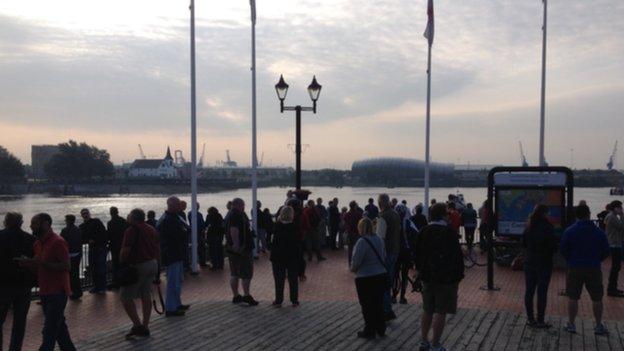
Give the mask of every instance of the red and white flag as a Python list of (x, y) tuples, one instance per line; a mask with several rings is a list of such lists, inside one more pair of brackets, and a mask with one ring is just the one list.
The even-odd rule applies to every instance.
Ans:
[(424, 33), (424, 37), (428, 39), (429, 46), (431, 46), (433, 42), (434, 36), (434, 15), (433, 0), (428, 0), (428, 8), (427, 10), (428, 20), (426, 29)]

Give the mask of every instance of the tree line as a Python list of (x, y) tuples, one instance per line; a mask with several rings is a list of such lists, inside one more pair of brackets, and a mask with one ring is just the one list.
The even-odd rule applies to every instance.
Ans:
[[(44, 165), (44, 170), (48, 178), (55, 181), (73, 181), (99, 179), (109, 177), (114, 174), (114, 166), (110, 160), (110, 156), (107, 151), (88, 144), (84, 142), (79, 143), (73, 140), (67, 142), (58, 144), (59, 151)], [(5, 148), (0, 145), (0, 182), (8, 182), (24, 180), (26, 173), (24, 164), (14, 155)]]

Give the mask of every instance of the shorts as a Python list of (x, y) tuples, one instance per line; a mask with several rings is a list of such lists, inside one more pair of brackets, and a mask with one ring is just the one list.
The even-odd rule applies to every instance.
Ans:
[(138, 279), (136, 283), (128, 286), (122, 286), (120, 289), (120, 295), (122, 299), (136, 299), (151, 296), (152, 286), (153, 282), (156, 277), (158, 270), (158, 265), (156, 259), (144, 262), (135, 265), (137, 271)]
[(250, 255), (240, 255), (230, 254), (229, 257), (230, 272), (231, 277), (234, 277), (242, 279), (252, 279), (253, 275), (253, 257)]
[(583, 285), (584, 285), (589, 294), (592, 301), (597, 302), (602, 301), (604, 290), (602, 282), (602, 270), (595, 268), (572, 268), (568, 270), (566, 277), (566, 295), (573, 300), (579, 300), (582, 292)]
[(423, 282), (422, 294), (423, 304), (423, 310), (428, 313), (447, 314), (455, 314), (457, 311), (458, 287), (458, 283), (453, 283), (447, 284)]

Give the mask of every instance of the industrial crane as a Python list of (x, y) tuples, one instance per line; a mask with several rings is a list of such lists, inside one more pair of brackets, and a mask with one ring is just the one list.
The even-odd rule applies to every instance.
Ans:
[(529, 167), (529, 165), (526, 158), (521, 141), (517, 142), (519, 143), (520, 156), (521, 156), (522, 167)]
[(608, 170), (613, 170), (615, 164), (615, 160), (617, 151), (618, 141), (616, 141), (614, 145), (614, 147), (612, 153), (609, 158), (607, 165)]
[(140, 153), (140, 158), (142, 159), (146, 159), (146, 157), (142, 148), (141, 144), (138, 144), (138, 146)]
[(199, 156), (199, 161), (197, 165), (198, 168), (203, 168), (203, 164), (205, 153), (206, 144), (204, 143), (202, 148), (202, 152), (200, 158)]

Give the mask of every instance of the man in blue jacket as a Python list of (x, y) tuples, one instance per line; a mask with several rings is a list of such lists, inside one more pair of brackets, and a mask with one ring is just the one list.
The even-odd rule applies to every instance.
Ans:
[(609, 244), (605, 233), (590, 221), (590, 208), (586, 205), (580, 205), (574, 210), (578, 221), (571, 226), (564, 232), (560, 244), (560, 250), (569, 265), (566, 280), (566, 294), (569, 299), (568, 308), (569, 320), (565, 330), (571, 333), (576, 333), (575, 320), (578, 310), (578, 302), (584, 285), (593, 303), (593, 311), (596, 322), (595, 335), (605, 335), (609, 333), (602, 323), (602, 315), (603, 307), (602, 300), (604, 293), (601, 264), (609, 255)]

